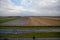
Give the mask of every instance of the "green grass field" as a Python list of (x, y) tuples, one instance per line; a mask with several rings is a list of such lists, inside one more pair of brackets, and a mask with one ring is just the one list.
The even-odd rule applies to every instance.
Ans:
[(2, 23), (10, 21), (17, 19), (18, 18), (1, 18), (0, 21), (0, 23)]
[(19, 34), (0, 34), (1, 39), (2, 38), (6, 38), (4, 37), (9, 38), (32, 38), (34, 36), (37, 38), (60, 38), (60, 32), (43, 32), (39, 33), (31, 33)]
[(16, 29), (28, 30), (28, 29), (33, 30), (34, 29), (35, 30), (46, 29), (52, 29), (50, 30), (55, 29), (60, 29), (60, 27), (55, 26), (57, 27), (55, 27), (51, 26), (53, 27), (49, 26), (51, 27), (47, 26), (44, 26), (46, 27), (42, 26), (41, 27), (35, 26), (37, 27), (33, 26), (0, 26), (0, 29), (9, 29), (18, 30)]

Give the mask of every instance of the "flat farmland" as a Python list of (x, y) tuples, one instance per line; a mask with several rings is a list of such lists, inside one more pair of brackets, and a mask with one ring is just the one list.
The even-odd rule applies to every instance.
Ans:
[(60, 26), (60, 17), (30, 17), (28, 21), (27, 21), (25, 25), (28, 26)]
[[(0, 26), (60, 26), (60, 17), (42, 17), (38, 16), (40, 17), (36, 16), (29, 16), (27, 17), (19, 17), (17, 20), (16, 17), (13, 21), (13, 19), (6, 19), (1, 20), (0, 18), (1, 21), (0, 22), (3, 22), (1, 23), (0, 24)], [(6, 21), (8, 20), (8, 22)], [(10, 20), (12, 21), (9, 21)]]
[[(27, 20), (29, 19), (27, 17), (21, 17), (11, 21), (5, 22), (4, 23), (0, 23), (0, 26), (24, 26), (25, 23), (26, 23)], [(4, 21), (7, 21), (8, 19), (4, 20), (2, 22)], [(9, 19), (9, 20), (11, 20)]]
[(0, 23), (8, 22), (9, 21), (16, 20), (18, 18), (0, 18)]

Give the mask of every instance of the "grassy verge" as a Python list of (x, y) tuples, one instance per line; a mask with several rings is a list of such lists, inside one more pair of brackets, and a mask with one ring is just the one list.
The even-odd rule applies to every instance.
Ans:
[(9, 38), (32, 38), (34, 36), (37, 38), (60, 38), (60, 32), (43, 32), (39, 33), (32, 33), (20, 34), (0, 34), (1, 39), (2, 38), (6, 38), (4, 37)]
[(17, 19), (18, 18), (2, 18), (4, 19), (0, 19), (0, 23), (8, 22), (9, 21)]
[(38, 27), (32, 26), (0, 26), (0, 29), (13, 29), (14, 30), (19, 29), (26, 30), (30, 29), (31, 30), (36, 29), (34, 30), (46, 29), (53, 29), (51, 30), (56, 29), (60, 29), (60, 27), (56, 27), (50, 26), (51, 27), (47, 26), (42, 26), (40, 27), (36, 26)]

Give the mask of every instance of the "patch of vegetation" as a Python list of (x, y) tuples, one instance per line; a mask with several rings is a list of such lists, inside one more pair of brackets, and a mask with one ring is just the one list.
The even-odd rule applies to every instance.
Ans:
[(56, 29), (60, 29), (60, 27), (54, 26), (49, 26), (51, 27), (47, 26), (40, 26), (42, 27), (36, 26), (0, 26), (0, 29), (9, 29), (18, 30), (16, 29), (28, 30), (28, 29), (33, 30), (34, 29), (35, 30), (46, 29), (52, 29), (50, 30)]
[(0, 21), (0, 23), (8, 22), (9, 21), (17, 19), (18, 18), (1, 18)]
[(60, 32), (43, 32), (39, 33), (31, 33), (19, 34), (0, 34), (1, 39), (2, 38), (6, 38), (4, 37), (9, 38), (32, 38), (34, 36), (37, 38), (60, 38)]

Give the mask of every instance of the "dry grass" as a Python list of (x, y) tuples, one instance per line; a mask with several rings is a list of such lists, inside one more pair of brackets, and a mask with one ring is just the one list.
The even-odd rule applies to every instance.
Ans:
[(55, 18), (51, 17), (53, 18), (47, 17), (30, 17), (28, 21), (27, 21), (25, 25), (28, 26), (60, 26), (60, 18)]

